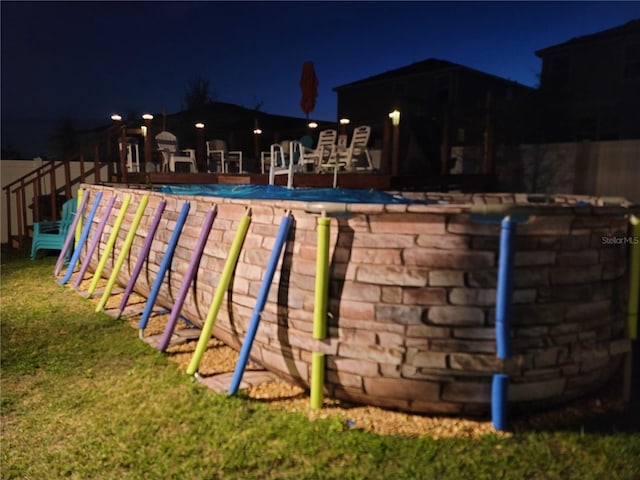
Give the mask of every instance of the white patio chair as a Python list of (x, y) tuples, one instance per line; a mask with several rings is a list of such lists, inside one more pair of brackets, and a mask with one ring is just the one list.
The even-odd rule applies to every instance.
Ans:
[[(271, 168), (273, 155), (275, 150), (276, 155), (275, 160), (275, 164), (279, 165), (284, 163), (282, 159), (287, 160), (289, 155), (290, 147), (290, 140), (283, 140), (278, 143), (271, 146), (269, 151), (265, 152), (261, 152), (261, 173), (265, 174), (269, 172)], [(280, 148), (276, 147), (279, 146)]]
[(237, 164), (238, 173), (243, 173), (243, 155), (242, 151), (228, 151), (226, 141), (218, 139), (206, 141), (207, 149), (207, 171), (211, 173), (229, 173), (229, 164), (233, 163)]
[[(321, 169), (330, 169), (339, 170), (343, 168), (348, 171), (361, 170), (372, 170), (373, 166), (370, 154), (367, 148), (371, 131), (371, 126), (361, 126), (354, 129), (351, 141), (348, 147), (344, 148), (336, 148), (330, 158), (325, 164), (321, 165)], [(367, 163), (363, 165), (361, 164), (363, 160)]]
[(293, 188), (293, 177), (295, 172), (304, 171), (305, 166), (302, 162), (302, 155), (304, 147), (301, 141), (293, 140), (291, 141), (286, 141), (286, 145), (288, 145), (289, 151), (286, 151), (283, 142), (271, 145), (270, 154), (269, 181), (270, 186), (275, 184), (275, 176), (284, 174), (288, 175), (287, 188)]
[(317, 145), (315, 149), (304, 148), (302, 163), (313, 165), (313, 170), (317, 171), (321, 169), (322, 165), (328, 162), (335, 151), (336, 145), (337, 131), (334, 129), (328, 129), (320, 132)]
[(163, 172), (176, 172), (176, 164), (185, 163), (189, 165), (189, 171), (196, 174), (198, 171), (195, 155), (195, 149), (189, 149), (179, 150), (176, 136), (168, 131), (162, 131), (156, 135), (155, 139), (157, 144), (158, 150), (161, 152), (163, 159), (161, 170)]
[(137, 140), (132, 138), (127, 138), (125, 142), (121, 140), (119, 142), (119, 148), (122, 149), (124, 148), (127, 161), (127, 172), (140, 172), (140, 167), (139, 146)]

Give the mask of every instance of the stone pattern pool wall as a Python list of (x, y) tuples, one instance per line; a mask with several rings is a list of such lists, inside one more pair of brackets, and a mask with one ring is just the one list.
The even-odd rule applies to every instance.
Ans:
[[(204, 321), (240, 218), (250, 204), (252, 218), (232, 283), (216, 322), (214, 335), (234, 348), (240, 349), (283, 212), (290, 210), (295, 220), (281, 265), (276, 274), (252, 351), (252, 359), (286, 379), (308, 387), (312, 351), (325, 352), (327, 360), (325, 388), (328, 396), (367, 404), (416, 412), (481, 415), (489, 410), (492, 373), (504, 371), (510, 374), (509, 401), (513, 406), (551, 405), (589, 393), (611, 379), (631, 345), (625, 333), (627, 244), (605, 240), (626, 236), (628, 219), (620, 207), (575, 206), (562, 215), (540, 216), (518, 227), (515, 260), (511, 360), (499, 361), (496, 357), (494, 323), (500, 225), (472, 222), (470, 204), (526, 203), (526, 195), (498, 194), (427, 194), (428, 198), (450, 201), (450, 205), (350, 205), (350, 215), (331, 219), (330, 245), (331, 273), (328, 338), (322, 342), (312, 338), (314, 300), (317, 215), (305, 212), (303, 202), (238, 200), (161, 194), (142, 190), (84, 185), (90, 192), (104, 191), (102, 209), (113, 192), (118, 195), (110, 226), (126, 192), (134, 196), (115, 246), (120, 249), (142, 194), (151, 197), (129, 257), (117, 280), (125, 286), (133, 269), (157, 205), (164, 199), (168, 204), (146, 265), (134, 290), (147, 297), (183, 201), (191, 201), (191, 210), (176, 250), (171, 270), (158, 296), (157, 306), (172, 307), (207, 212), (215, 204), (218, 210), (198, 271), (195, 287), (190, 289), (182, 314), (196, 325)], [(578, 200), (601, 204), (600, 198), (557, 195), (556, 201), (573, 204)], [(108, 277), (117, 256), (116, 252), (101, 275)], [(102, 251), (109, 234), (107, 229), (103, 235)], [(102, 216), (99, 209), (93, 229)], [(100, 258), (94, 254), (92, 269)]]

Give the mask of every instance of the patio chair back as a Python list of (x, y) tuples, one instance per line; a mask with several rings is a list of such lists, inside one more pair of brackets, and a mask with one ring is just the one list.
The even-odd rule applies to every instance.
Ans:
[(303, 149), (303, 163), (313, 165), (313, 170), (319, 170), (330, 159), (334, 152), (336, 147), (337, 132), (334, 128), (320, 131), (317, 144), (315, 149), (309, 149), (307, 148)]
[(356, 157), (363, 153), (366, 148), (369, 141), (371, 130), (371, 126), (360, 126), (354, 130), (350, 147), (352, 156)]
[[(371, 126), (360, 126), (354, 129), (351, 143), (346, 153), (344, 160), (348, 168), (354, 170), (372, 170), (373, 167), (367, 146), (370, 138), (371, 130)], [(365, 160), (366, 164), (361, 164), (361, 159)]]
[[(35, 261), (38, 250), (62, 250), (70, 227), (73, 222), (77, 207), (77, 198), (72, 198), (63, 203), (61, 219), (57, 221), (46, 221), (33, 223), (33, 235), (31, 253), (31, 259)], [(72, 253), (72, 249), (68, 249), (65, 260), (68, 261)]]
[(337, 131), (334, 129), (326, 129), (328, 130), (321, 131), (319, 135), (318, 142), (316, 149), (321, 148), (330, 153), (334, 147), (336, 143), (337, 135)]
[(165, 155), (165, 153), (170, 154), (177, 152), (178, 146), (177, 137), (173, 134), (167, 131), (162, 131), (156, 135), (155, 139), (159, 150)]
[(158, 149), (161, 153), (163, 157), (163, 163), (160, 171), (176, 171), (176, 163), (184, 163), (188, 164), (190, 172), (197, 172), (198, 170), (195, 157), (195, 149), (179, 150), (178, 145), (177, 137), (173, 134), (167, 131), (162, 131), (155, 136)]
[(207, 170), (210, 172), (229, 173), (229, 164), (232, 163), (236, 165), (238, 173), (243, 173), (243, 154), (241, 150), (229, 151), (226, 140), (219, 139), (213, 139), (206, 142), (208, 163)]

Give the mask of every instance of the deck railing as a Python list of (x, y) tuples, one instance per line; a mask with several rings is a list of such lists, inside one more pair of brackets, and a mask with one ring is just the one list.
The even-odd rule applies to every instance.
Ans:
[[(104, 181), (119, 181), (122, 174), (121, 154), (117, 156), (117, 160), (112, 159), (113, 143), (117, 142), (117, 134), (112, 127), (99, 133), (92, 144), (59, 160), (48, 161), (41, 166), (3, 187), (7, 214), (6, 221), (8, 243), (12, 247), (15, 243), (19, 247), (23, 245), (29, 233), (29, 229), (32, 224), (46, 219), (59, 219), (59, 208), (64, 200), (71, 198), (74, 186), (86, 182), (99, 184)], [(71, 169), (72, 161), (79, 167), (79, 174), (72, 178)], [(102, 171), (106, 165), (107, 169), (106, 177), (102, 176)], [(43, 206), (47, 206), (47, 216), (43, 210)], [(32, 215), (28, 215), (28, 208), (32, 208)], [(18, 230), (14, 232), (14, 219)], [(40, 199), (45, 199), (49, 198), (42, 203)]]

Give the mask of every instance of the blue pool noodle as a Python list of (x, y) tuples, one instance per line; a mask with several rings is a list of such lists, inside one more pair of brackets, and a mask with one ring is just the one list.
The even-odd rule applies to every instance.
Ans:
[[(518, 221), (507, 216), (501, 221), (500, 245), (498, 271), (498, 280), (496, 296), (496, 313), (495, 330), (497, 357), (503, 360), (511, 357), (510, 331), (513, 289), (513, 272), (514, 242)], [(508, 396), (508, 374), (498, 373), (493, 376), (491, 396), (491, 407), (493, 426), (498, 430), (506, 430), (506, 411)]]
[(158, 206), (156, 213), (153, 219), (141, 251), (139, 254), (138, 259), (124, 292), (119, 307), (119, 316), (124, 309), (143, 266), (147, 256), (151, 248), (154, 236), (158, 227), (163, 213), (166, 206), (166, 201), (162, 201)]
[(493, 425), (496, 430), (507, 430), (506, 415), (506, 406), (508, 398), (508, 374), (494, 374), (493, 377), (491, 392), (491, 405), (492, 421)]
[(75, 247), (74, 251), (65, 274), (59, 282), (60, 286), (67, 283), (71, 277), (74, 269), (79, 259), (82, 248), (87, 240), (89, 234), (93, 219), (94, 218), (100, 203), (103, 193), (102, 191), (98, 191), (92, 207), (86, 220), (80, 237), (78, 243)]
[(183, 227), (189, 212), (190, 206), (190, 202), (185, 202), (181, 210), (161, 264), (156, 278), (154, 282), (149, 296), (145, 305), (144, 311), (139, 322), (139, 329), (143, 331), (146, 327), (161, 286), (163, 282), (164, 276), (169, 267)]
[(86, 191), (81, 200), (69, 229), (68, 233), (60, 253), (54, 268), (54, 276), (58, 275), (62, 269), (67, 252), (72, 246), (75, 239), (75, 231), (78, 224), (79, 220), (83, 213), (89, 196)]
[(241, 349), (232, 380), (228, 390), (228, 394), (236, 394), (239, 388), (257, 330), (260, 321), (260, 317), (266, 303), (268, 295), (283, 246), (284, 247), (292, 220), (291, 216), (287, 213), (283, 218), (278, 231), (273, 249), (270, 256), (264, 278), (259, 292), (257, 298), (257, 302), (253, 311), (252, 317)]
[(495, 326), (496, 336), (497, 357), (500, 359), (508, 359), (511, 355), (510, 334), (513, 288), (513, 248), (515, 235), (518, 223), (509, 217), (505, 217), (501, 223), (500, 245), (496, 299), (496, 322)]
[(183, 305), (187, 295), (191, 283), (195, 277), (197, 268), (216, 214), (216, 210), (212, 209), (207, 214), (202, 228), (186, 272), (184, 277), (183, 282), (174, 304), (162, 337), (157, 348), (161, 351), (165, 351), (169, 344)]

